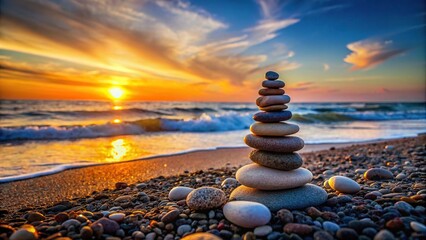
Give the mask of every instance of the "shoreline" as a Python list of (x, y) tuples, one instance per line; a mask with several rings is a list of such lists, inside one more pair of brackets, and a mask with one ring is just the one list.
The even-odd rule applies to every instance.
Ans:
[[(3, 184), (8, 183), (27, 180), (61, 173), (61, 172), (83, 168), (87, 168), (99, 166), (125, 163), (129, 162), (149, 160), (166, 157), (177, 156), (190, 153), (197, 152), (212, 151), (224, 149), (232, 149), (247, 148), (247, 145), (237, 145), (235, 146), (219, 146), (215, 147), (201, 148), (189, 149), (176, 152), (160, 154), (156, 154), (120, 162), (87, 163), (67, 164), (59, 165), (47, 170), (30, 173), (13, 176), (0, 177), (0, 186)], [(364, 144), (380, 142), (385, 141), (396, 140), (406, 138), (411, 138), (416, 136), (403, 136), (405, 137), (384, 138), (360, 141), (338, 142), (310, 143), (305, 143), (305, 147), (299, 152), (301, 153), (311, 151), (315, 151), (324, 150), (330, 146), (335, 146), (340, 147), (349, 146), (355, 144)]]
[[(2, 208), (14, 211), (24, 207), (29, 207), (53, 205), (58, 202), (85, 196), (90, 194), (95, 191), (101, 191), (104, 189), (113, 189), (117, 182), (135, 183), (146, 181), (153, 178), (160, 177), (168, 177), (191, 172), (204, 171), (211, 169), (226, 167), (231, 168), (240, 166), (252, 162), (247, 156), (252, 149), (248, 147), (243, 147), (239, 148), (227, 148), (212, 150), (197, 151), (170, 156), (158, 157), (153, 157), (148, 159), (128, 161), (120, 163), (106, 164), (95, 166), (72, 169), (49, 175), (24, 180), (5, 183), (0, 184), (0, 201)], [(347, 147), (354, 146), (403, 141), (414, 138), (402, 138), (394, 140), (370, 141), (365, 143), (325, 144), (311, 145), (307, 145), (299, 152), (303, 155), (309, 153), (314, 153), (320, 151), (327, 151), (331, 148), (340, 149)]]

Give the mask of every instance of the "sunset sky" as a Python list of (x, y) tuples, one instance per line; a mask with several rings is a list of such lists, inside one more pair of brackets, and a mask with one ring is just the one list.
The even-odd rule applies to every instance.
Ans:
[(275, 1), (259, 0), (208, 1), (202, 0), (185, 1), (113, 0), (2, 0), (1, 4), (0, 31), (0, 99), (108, 99), (108, 91), (115, 86), (124, 90), (124, 98), (130, 100), (197, 101), (234, 101), (249, 102), (255, 99), (265, 72), (269, 70), (277, 71), (286, 83), (286, 90), (295, 102), (334, 101), (426, 101), (426, 77), (426, 6), (425, 1), (365, 0), (350, 1), (314, 0)]

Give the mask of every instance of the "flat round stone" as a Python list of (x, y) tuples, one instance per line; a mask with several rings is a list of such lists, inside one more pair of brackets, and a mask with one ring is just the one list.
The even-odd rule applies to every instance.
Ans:
[(239, 226), (247, 228), (253, 228), (259, 226), (265, 225), (269, 222), (271, 218), (271, 214), (269, 209), (264, 205), (256, 202), (242, 201), (233, 201), (225, 204), (223, 208), (223, 213), (227, 220)]
[(292, 115), (293, 114), (289, 111), (281, 111), (279, 112), (259, 112), (253, 115), (253, 119), (256, 121), (266, 123), (274, 123), (291, 119)]
[(244, 186), (240, 186), (233, 191), (230, 196), (230, 200), (247, 201), (251, 201), (261, 203), (268, 207), (272, 211), (277, 211), (284, 208), (289, 210), (298, 209), (303, 209), (311, 206), (315, 206), (320, 205), (326, 202), (328, 196), (326, 191), (319, 187), (311, 184), (307, 184), (303, 186), (298, 188), (284, 190), (270, 191), (260, 190)]
[(273, 95), (271, 96), (265, 96), (257, 98), (256, 101), (257, 106), (262, 107), (270, 106), (272, 105), (276, 105), (285, 104), (290, 102), (290, 97), (287, 95)]
[(264, 96), (275, 95), (282, 95), (286, 92), (285, 91), (284, 89), (279, 89), (264, 88), (260, 89), (258, 93), (260, 93), (258, 94)]
[(252, 161), (260, 165), (270, 168), (288, 171), (291, 170), (296, 169), (302, 166), (303, 162), (302, 158), (299, 154), (295, 153), (280, 153), (272, 152), (257, 150), (253, 150), (249, 156)]
[(181, 186), (177, 186), (177, 187), (172, 188), (170, 192), (169, 193), (168, 198), (173, 201), (176, 201), (186, 199), (187, 195), (192, 191), (194, 190), (193, 188)]
[(283, 81), (277, 80), (264, 80), (262, 83), (262, 87), (275, 89), (282, 88), (286, 85), (285, 84)]
[(368, 180), (378, 180), (391, 179), (394, 177), (392, 173), (392, 172), (389, 171), (385, 169), (379, 168), (374, 168), (367, 170), (364, 174), (364, 178)]
[(264, 137), (258, 136), (251, 134), (245, 136), (244, 141), (247, 145), (253, 148), (266, 151), (289, 153), (291, 153), (299, 150), (304, 147), (304, 142), (301, 138), (292, 136), (284, 137)]
[(284, 110), (288, 108), (288, 106), (283, 104), (279, 104), (281, 105), (274, 105), (263, 107), (259, 107), (258, 106), (259, 110), (267, 112), (275, 112)]
[(236, 173), (236, 178), (241, 184), (245, 186), (262, 190), (280, 190), (285, 189), (296, 188), (304, 185), (308, 183), (312, 180), (313, 175), (310, 171), (304, 168), (300, 168), (289, 171), (284, 171), (265, 167), (255, 163), (254, 163), (243, 166)]
[(358, 183), (351, 179), (347, 177), (343, 176), (332, 176), (328, 181), (330, 187), (335, 190), (342, 193), (357, 193), (359, 190), (360, 192), (360, 186)]
[(265, 77), (266, 79), (271, 80), (275, 80), (279, 78), (279, 74), (273, 71), (268, 71), (267, 73), (266, 71)]
[(254, 134), (260, 136), (285, 136), (297, 133), (299, 131), (299, 127), (298, 125), (281, 122), (277, 123), (255, 123), (250, 126), (250, 131)]

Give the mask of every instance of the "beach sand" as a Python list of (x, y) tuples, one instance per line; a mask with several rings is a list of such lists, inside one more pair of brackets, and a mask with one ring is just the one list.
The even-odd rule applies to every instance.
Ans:
[[(2, 208), (12, 211), (28, 207), (52, 205), (57, 202), (85, 196), (95, 191), (99, 191), (109, 188), (114, 188), (116, 182), (120, 182), (133, 183), (145, 181), (157, 177), (162, 176), (166, 177), (181, 174), (185, 172), (194, 172), (200, 170), (207, 170), (213, 168), (230, 167), (244, 165), (251, 162), (248, 155), (252, 149), (247, 147), (240, 148), (228, 148), (213, 150), (205, 150), (163, 157), (157, 157), (139, 160), (95, 166), (72, 169), (55, 174), (19, 181), (2, 184), (0, 184), (0, 200)], [(340, 144), (325, 144), (307, 145), (299, 152), (303, 153), (329, 149), (332, 147), (343, 147), (353, 145), (350, 143)]]

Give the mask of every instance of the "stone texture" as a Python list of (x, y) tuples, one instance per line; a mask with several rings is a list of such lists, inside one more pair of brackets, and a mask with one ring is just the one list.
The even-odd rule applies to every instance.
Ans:
[(277, 95), (282, 95), (286, 92), (285, 91), (284, 89), (280, 89), (262, 88), (263, 89), (259, 89), (258, 93), (260, 93), (258, 94), (264, 96)]
[(177, 201), (181, 200), (186, 199), (187, 195), (192, 191), (194, 190), (193, 188), (181, 186), (179, 186), (171, 189), (169, 193), (168, 198), (173, 201)]
[(268, 208), (262, 204), (256, 202), (244, 201), (231, 201), (224, 205), (223, 209), (223, 213), (227, 220), (239, 226), (247, 228), (252, 228), (264, 225), (269, 222), (271, 218), (271, 214)]
[(292, 113), (289, 111), (282, 111), (278, 112), (259, 112), (253, 115), (253, 119), (256, 121), (264, 123), (275, 123), (277, 122), (289, 120), (292, 116)]
[(188, 195), (186, 199), (186, 202), (189, 208), (193, 210), (207, 210), (217, 208), (221, 206), (226, 202), (226, 198), (225, 194), (222, 190), (212, 187), (201, 187), (194, 190), (190, 193)]
[(279, 78), (279, 74), (273, 71), (269, 71), (265, 73), (265, 78), (269, 80), (275, 80)]
[(253, 150), (249, 156), (252, 161), (263, 166), (275, 169), (283, 170), (287, 171), (291, 170), (296, 169), (302, 166), (303, 162), (302, 158), (299, 154), (295, 153), (280, 153), (272, 152), (257, 150)]
[(306, 225), (308, 224), (293, 223), (289, 223), (284, 226), (283, 231), (287, 233), (295, 233), (299, 235), (309, 235), (313, 230), (312, 226)]
[[(11, 235), (9, 239), (12, 240), (34, 240), (38, 239), (38, 235), (37, 231), (34, 227), (34, 226), (27, 224), (23, 224), (20, 229), (16, 231)], [(7, 239), (6, 237), (5, 239)]]
[(27, 217), (28, 218), (26, 218), (29, 223), (35, 222), (38, 221), (42, 221), (46, 219), (44, 215), (38, 212), (30, 212)]
[(304, 141), (300, 138), (291, 136), (287, 137), (262, 137), (250, 134), (244, 138), (244, 142), (249, 146), (256, 149), (261, 150), (267, 151), (287, 153), (291, 153), (299, 150), (304, 147)]
[(177, 209), (173, 209), (168, 212), (161, 218), (161, 222), (165, 223), (169, 223), (175, 221), (173, 220), (177, 219), (180, 213), (181, 212)]
[(264, 107), (274, 105), (285, 104), (290, 102), (290, 97), (287, 95), (274, 95), (270, 96), (266, 96), (258, 97), (256, 100), (256, 105), (260, 107)]
[(113, 213), (108, 216), (109, 218), (109, 219), (113, 220), (117, 222), (120, 222), (124, 220), (125, 216), (125, 214), (123, 213)]
[(261, 203), (268, 207), (272, 211), (277, 211), (283, 208), (290, 209), (302, 209), (310, 206), (314, 206), (322, 204), (327, 200), (327, 192), (321, 188), (315, 185), (307, 184), (299, 188), (285, 190), (269, 191), (259, 190), (251, 188), (245, 186), (241, 186), (237, 188), (232, 192), (230, 196), (230, 200), (252, 201)]
[(285, 84), (283, 81), (275, 80), (266, 80), (262, 82), (262, 87), (275, 89), (282, 88), (286, 85)]
[(92, 225), (93, 232), (96, 229), (93, 229), (93, 225), (94, 226), (98, 224), (102, 225), (104, 233), (111, 234), (115, 234), (116, 231), (120, 229), (120, 227), (118, 223), (112, 220), (108, 219), (104, 217), (105, 218), (101, 218), (93, 223)]
[(333, 176), (328, 180), (329, 184), (330, 187), (335, 190), (342, 193), (357, 193), (359, 190), (360, 192), (360, 186), (358, 183), (351, 179), (347, 177), (341, 176)]
[(374, 168), (367, 170), (364, 174), (364, 178), (370, 180), (378, 180), (391, 179), (393, 178), (393, 174), (389, 171), (385, 169), (379, 168)]
[(277, 190), (294, 188), (302, 186), (311, 181), (313, 176), (311, 172), (304, 168), (300, 168), (289, 171), (283, 171), (262, 166), (258, 164), (254, 163), (246, 165), (239, 169), (236, 173), (236, 178), (241, 184), (245, 186), (262, 190)]
[(259, 110), (267, 112), (275, 112), (284, 110), (288, 108), (288, 106), (283, 104), (281, 105), (273, 105), (265, 107), (259, 107)]
[(298, 125), (281, 122), (277, 123), (255, 123), (250, 126), (250, 131), (254, 134), (260, 136), (275, 136), (280, 137), (289, 135), (297, 133), (299, 131), (299, 127)]

